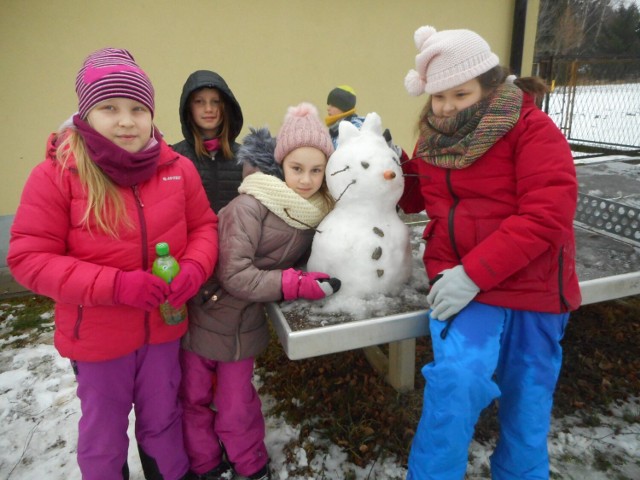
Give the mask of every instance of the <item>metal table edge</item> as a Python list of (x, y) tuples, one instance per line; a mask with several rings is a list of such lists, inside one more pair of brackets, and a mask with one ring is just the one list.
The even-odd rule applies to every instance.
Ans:
[[(285, 352), (290, 360), (296, 360), (398, 341), (428, 335), (427, 309), (324, 326), (320, 326), (294, 331), (290, 326), (278, 303), (272, 302), (266, 304), (267, 311)], [(580, 284), (583, 305), (640, 294), (640, 271), (579, 282)]]

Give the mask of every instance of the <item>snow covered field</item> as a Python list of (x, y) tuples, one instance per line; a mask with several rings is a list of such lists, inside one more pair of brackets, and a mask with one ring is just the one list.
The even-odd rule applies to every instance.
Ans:
[[(574, 103), (572, 107), (568, 104), (569, 96), (567, 87), (559, 87), (550, 95), (549, 104), (549, 115), (560, 128), (570, 126), (570, 131), (563, 131), (572, 140), (598, 143), (626, 145), (640, 149), (640, 83), (633, 84), (577, 86)], [(571, 110), (572, 118), (570, 123), (563, 119), (562, 112)]]

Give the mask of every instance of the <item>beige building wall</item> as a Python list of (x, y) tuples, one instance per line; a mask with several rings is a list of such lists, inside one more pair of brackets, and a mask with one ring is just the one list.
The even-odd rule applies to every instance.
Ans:
[[(129, 49), (151, 79), (156, 91), (156, 122), (170, 144), (181, 140), (178, 112), (179, 95), (185, 79), (195, 69), (210, 69), (222, 74), (242, 106), (245, 124), (240, 140), (251, 126), (267, 126), (276, 134), (288, 106), (305, 100), (314, 103), (324, 117), (328, 91), (337, 85), (349, 84), (356, 90), (358, 114), (374, 111), (381, 115), (384, 127), (391, 129), (395, 141), (410, 152), (415, 142), (414, 123), (426, 97), (409, 97), (403, 86), (404, 76), (414, 63), (413, 33), (418, 26), (430, 24), (438, 29), (469, 28), (484, 36), (506, 66), (509, 62), (515, 0), (400, 0), (396, 2), (377, 0), (117, 0), (101, 1), (73, 0), (3, 0), (0, 18), (0, 125), (1, 164), (0, 219), (14, 215), (22, 188), (31, 169), (42, 160), (47, 136), (75, 111), (78, 104), (74, 89), (75, 76), (86, 54), (109, 45)], [(539, 0), (529, 0), (522, 74), (530, 72)], [(3, 222), (0, 237), (7, 237), (7, 222)], [(5, 246), (0, 244), (0, 253), (6, 254)]]

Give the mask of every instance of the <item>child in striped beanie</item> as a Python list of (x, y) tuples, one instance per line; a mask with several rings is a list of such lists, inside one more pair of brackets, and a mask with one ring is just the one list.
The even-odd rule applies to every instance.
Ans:
[[(48, 138), (45, 160), (35, 167), (26, 184), (13, 224), (7, 262), (15, 279), (34, 292), (51, 297), (56, 303), (54, 344), (61, 356), (70, 359), (76, 376), (81, 412), (78, 429), (77, 459), (82, 479), (128, 478), (129, 415), (135, 407), (135, 437), (145, 478), (183, 479), (192, 478), (183, 439), (182, 418), (177, 392), (180, 383), (179, 342), (187, 328), (187, 321), (171, 326), (163, 320), (158, 306), (168, 303), (175, 308), (183, 306), (212, 272), (217, 258), (217, 219), (209, 204), (194, 164), (170, 149), (154, 126), (154, 92), (150, 80), (127, 50), (106, 47), (87, 56), (77, 75), (78, 113)], [(157, 243), (167, 242), (181, 269), (170, 284), (150, 272)]]

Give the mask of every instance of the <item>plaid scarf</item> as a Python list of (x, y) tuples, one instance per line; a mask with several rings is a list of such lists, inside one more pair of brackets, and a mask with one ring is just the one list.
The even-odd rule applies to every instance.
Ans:
[(428, 163), (441, 168), (460, 169), (468, 167), (513, 128), (519, 118), (521, 109), (523, 96), (522, 92), (517, 86), (510, 84), (501, 84), (492, 95), (460, 112), (454, 117), (446, 118), (436, 117), (430, 109), (426, 119), (420, 126), (420, 137), (418, 141), (417, 156), (422, 157)]

